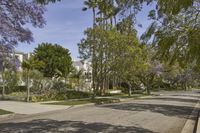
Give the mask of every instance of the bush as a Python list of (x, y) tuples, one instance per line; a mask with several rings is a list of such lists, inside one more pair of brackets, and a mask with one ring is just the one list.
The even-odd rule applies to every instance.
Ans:
[(53, 88), (52, 86), (53, 89), (58, 91), (59, 93), (64, 92), (68, 89), (70, 89), (67, 87), (71, 87), (70, 86), (66, 84), (62, 81), (54, 81), (53, 84)]
[(9, 96), (18, 97), (24, 97), (22, 98), (26, 97), (27, 93), (26, 95), (26, 92), (13, 92), (9, 94)]
[[(26, 86), (15, 86), (11, 88), (8, 87), (10, 86), (5, 86), (5, 93), (8, 94), (15, 92), (25, 92), (26, 90)], [(0, 95), (1, 93), (3, 88), (4, 87), (0, 86)]]
[(26, 86), (15, 86), (13, 90), (11, 91), (14, 92), (25, 92), (27, 90)]
[(50, 100), (46, 95), (37, 95), (39, 96), (34, 95), (36, 96), (31, 96), (30, 99), (30, 101), (35, 102), (47, 101)]
[(89, 93), (78, 91), (68, 91), (65, 93), (58, 93), (57, 97), (56, 95), (57, 99), (61, 100), (60, 99), (62, 100), (69, 99), (75, 99), (88, 98), (92, 95)]
[(96, 104), (105, 104), (116, 103), (120, 102), (120, 99), (116, 98), (102, 98), (98, 99), (95, 99), (91, 101), (94, 102)]
[(44, 101), (53, 100), (62, 100), (73, 99), (77, 99), (88, 98), (92, 95), (89, 93), (77, 91), (68, 91), (61, 93), (57, 93), (53, 91), (52, 91), (50, 92), (49, 92), (43, 95), (39, 95), (31, 96), (31, 101), (34, 102)]

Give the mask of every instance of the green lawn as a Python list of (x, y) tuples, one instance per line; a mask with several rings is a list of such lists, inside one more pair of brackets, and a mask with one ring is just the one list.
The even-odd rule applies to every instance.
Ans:
[(70, 106), (74, 105), (78, 105), (91, 103), (100, 104), (115, 103), (120, 102), (119, 98), (139, 98), (143, 96), (146, 96), (146, 94), (142, 94), (142, 93), (140, 94), (132, 94), (132, 96), (128, 96), (128, 94), (122, 94), (116, 95), (104, 96), (104, 98), (97, 98), (93, 100), (89, 99), (79, 100), (69, 100), (56, 102), (50, 103), (42, 103), (44, 104), (59, 105), (66, 105)]
[(130, 96), (127, 94), (123, 94), (121, 95), (117, 95), (113, 97), (120, 98), (139, 98), (143, 96), (147, 96), (147, 94), (133, 94)]
[(68, 101), (64, 101), (49, 103), (44, 103), (44, 104), (59, 105), (66, 105), (70, 106), (74, 105), (78, 105), (92, 103), (99, 104), (110, 103), (119, 102), (119, 99), (109, 98), (97, 98), (99, 99), (89, 100), (78, 100)]
[(69, 105), (70, 106), (74, 105), (78, 105), (90, 103), (92, 102), (89, 100), (77, 100), (75, 101), (65, 101), (50, 103), (43, 103), (45, 104), (58, 105)]
[(13, 113), (5, 110), (4, 110), (0, 109), (0, 115), (9, 114)]

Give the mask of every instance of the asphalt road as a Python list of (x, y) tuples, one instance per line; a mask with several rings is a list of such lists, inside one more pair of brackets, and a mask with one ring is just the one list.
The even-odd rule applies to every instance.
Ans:
[[(199, 99), (199, 93), (186, 93), (182, 92), (172, 93), (165, 93), (164, 91), (164, 95), (140, 100), (132, 100), (121, 103), (115, 104), (104, 105), (96, 106), (87, 106), (71, 108), (54, 112), (43, 114), (14, 119), (0, 122), (0, 132), (3, 133), (43, 133), (66, 133), (64, 132), (71, 133), (181, 133), (185, 123)], [(190, 119), (195, 119), (195, 117)]]

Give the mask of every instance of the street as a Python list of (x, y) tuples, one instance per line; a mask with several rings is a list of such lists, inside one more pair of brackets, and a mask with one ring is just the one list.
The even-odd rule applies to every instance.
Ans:
[[(129, 133), (181, 133), (182, 130), (185, 124), (194, 107), (197, 103), (199, 99), (199, 92), (191, 93), (182, 93), (167, 93), (163, 95), (150, 98), (134, 100), (130, 100), (125, 102), (114, 104), (100, 105), (92, 106), (94, 105), (87, 106), (67, 108), (69, 109), (49, 113), (31, 116), (21, 117), (4, 121), (0, 121), (0, 132), (3, 133), (43, 133), (49, 132), (50, 133), (61, 133), (65, 132), (70, 133), (124, 133), (124, 132)], [(194, 117), (190, 118), (193, 121), (195, 121), (196, 117), (195, 115)]]

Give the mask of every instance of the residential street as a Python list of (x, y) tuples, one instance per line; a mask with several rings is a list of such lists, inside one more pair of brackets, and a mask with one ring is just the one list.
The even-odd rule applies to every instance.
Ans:
[(64, 109), (70, 108), (69, 107), (69, 106), (53, 105), (48, 105), (37, 103), (29, 103), (25, 102), (11, 101), (0, 101), (0, 109), (8, 110), (15, 113), (20, 114), (33, 114), (46, 112), (59, 110)]
[[(95, 106), (90, 105), (90, 106), (75, 107), (64, 110), (38, 115), (32, 115), (0, 122), (0, 133), (32, 133), (47, 133), (45, 132), (60, 133), (64, 132), (71, 133), (96, 133), (94, 132), (103, 133), (163, 133), (181, 133), (184, 126), (188, 117), (193, 110), (193, 108), (199, 100), (199, 92), (187, 93), (178, 93), (164, 93), (164, 95), (154, 97), (146, 99), (132, 100), (116, 104), (101, 105)], [(196, 117), (195, 115), (191, 120), (195, 121)]]

